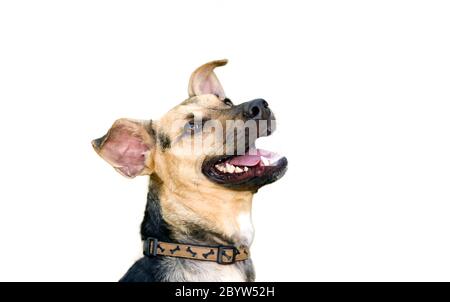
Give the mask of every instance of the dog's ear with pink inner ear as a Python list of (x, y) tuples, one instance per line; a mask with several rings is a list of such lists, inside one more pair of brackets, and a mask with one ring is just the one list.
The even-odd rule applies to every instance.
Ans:
[(191, 97), (206, 94), (214, 94), (222, 100), (226, 99), (225, 93), (217, 77), (214, 72), (214, 68), (226, 65), (228, 61), (226, 59), (209, 62), (203, 65), (196, 69), (192, 74), (190, 78), (189, 85), (189, 96)]
[(152, 155), (155, 144), (155, 139), (151, 127), (151, 121), (140, 121), (128, 119), (118, 119), (112, 126), (106, 135), (92, 141), (92, 145), (97, 153), (106, 161), (110, 164), (121, 174), (127, 177), (132, 178), (138, 175), (150, 174), (152, 170)]

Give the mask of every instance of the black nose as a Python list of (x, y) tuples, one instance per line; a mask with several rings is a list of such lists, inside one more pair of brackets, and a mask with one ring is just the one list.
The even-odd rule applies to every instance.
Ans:
[(244, 116), (250, 119), (268, 119), (271, 113), (269, 106), (269, 104), (263, 99), (256, 99), (245, 103), (244, 110)]

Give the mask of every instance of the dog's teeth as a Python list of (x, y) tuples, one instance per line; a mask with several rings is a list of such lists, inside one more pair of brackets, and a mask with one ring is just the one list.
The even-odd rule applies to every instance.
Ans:
[(263, 157), (261, 157), (261, 160), (264, 166), (269, 166), (270, 164), (269, 160), (267, 158)]
[(235, 170), (236, 173), (242, 173), (244, 170), (239, 167), (236, 167)]
[(231, 164), (226, 163), (226, 172), (230, 173), (234, 173), (235, 169), (235, 166), (233, 165), (229, 165)]
[(243, 170), (245, 172), (247, 172), (249, 170), (247, 166), (245, 166)]

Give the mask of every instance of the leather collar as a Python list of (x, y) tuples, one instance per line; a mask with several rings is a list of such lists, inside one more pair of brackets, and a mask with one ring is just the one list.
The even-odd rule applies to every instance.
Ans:
[(238, 261), (243, 261), (249, 259), (249, 251), (248, 247), (220, 246), (210, 246), (164, 242), (160, 241), (155, 238), (149, 237), (144, 242), (144, 255), (149, 256), (166, 256), (184, 258), (197, 260), (217, 262), (219, 264), (232, 264)]

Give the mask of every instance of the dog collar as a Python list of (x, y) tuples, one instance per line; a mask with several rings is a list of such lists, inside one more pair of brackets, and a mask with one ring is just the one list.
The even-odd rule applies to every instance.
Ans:
[(249, 259), (249, 251), (247, 247), (243, 247), (237, 248), (233, 246), (209, 246), (186, 244), (163, 242), (155, 238), (149, 237), (144, 242), (144, 255), (149, 256), (166, 256), (184, 258), (197, 260), (217, 262), (219, 264), (232, 264), (238, 261), (243, 261)]

